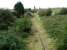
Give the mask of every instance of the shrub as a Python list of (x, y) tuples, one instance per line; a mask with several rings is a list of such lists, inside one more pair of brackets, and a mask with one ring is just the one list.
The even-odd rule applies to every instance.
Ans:
[(67, 8), (62, 8), (59, 14), (62, 15), (63, 15), (67, 14)]
[(65, 20), (65, 24), (64, 29), (65, 30), (64, 35), (64, 39), (63, 37), (64, 41), (63, 39), (63, 45), (59, 46), (58, 49), (59, 50), (66, 50), (67, 48), (67, 21), (66, 23), (67, 19), (66, 21), (67, 17)]
[[(32, 24), (30, 18), (25, 17), (23, 18), (19, 18), (16, 22), (16, 32), (22, 33), (22, 37), (23, 35), (25, 38), (25, 34), (27, 37), (31, 32), (31, 28)], [(19, 35), (21, 35), (20, 33)]]
[(41, 16), (50, 16), (52, 12), (52, 10), (50, 9), (40, 9), (38, 13), (40, 17)]
[(17, 36), (5, 35), (0, 35), (0, 50), (25, 50), (26, 48), (25, 42), (22, 41), (17, 38), (15, 37)]
[(63, 45), (60, 45), (58, 48), (58, 50), (66, 50), (67, 48), (67, 38), (65, 36), (63, 43)]
[(7, 27), (12, 25), (14, 22), (15, 21), (15, 17), (13, 15), (9, 10), (5, 9), (0, 9), (0, 29), (3, 30), (1, 29), (6, 29)]
[(52, 9), (52, 14), (53, 16), (58, 15), (60, 15), (61, 11), (61, 8), (54, 8), (56, 9)]
[(52, 15), (63, 15), (67, 14), (67, 8), (57, 8), (56, 10), (55, 8)]

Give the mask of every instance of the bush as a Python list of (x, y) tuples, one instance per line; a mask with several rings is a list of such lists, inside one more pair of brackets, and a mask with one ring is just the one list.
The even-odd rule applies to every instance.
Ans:
[[(23, 37), (27, 36), (26, 37), (31, 33), (31, 28), (32, 24), (30, 18), (24, 17), (25, 18), (20, 18), (17, 20), (16, 21), (16, 31), (19, 33), (23, 33), (22, 34)], [(22, 35), (20, 34), (18, 34), (20, 35)]]
[(66, 23), (67, 19), (66, 21), (67, 17), (65, 20), (65, 25), (64, 29), (65, 31), (64, 36), (63, 40), (64, 38), (63, 43), (64, 44), (60, 46), (59, 45), (58, 50), (67, 50), (67, 21)]
[(62, 15), (63, 15), (67, 14), (67, 8), (62, 8), (59, 14)]
[(20, 40), (17, 38), (15, 37), (17, 36), (5, 35), (0, 35), (0, 50), (25, 50), (26, 48), (25, 42)]
[(40, 9), (38, 13), (40, 17), (41, 16), (50, 16), (52, 12), (52, 10), (50, 9)]
[(0, 9), (0, 30), (5, 29), (7, 29), (7, 27), (12, 25), (14, 23), (15, 19), (15, 17), (13, 15), (9, 10), (5, 9)]
[(65, 36), (63, 43), (63, 45), (60, 45), (58, 48), (58, 50), (66, 50), (67, 48), (67, 38)]
[(53, 16), (58, 15), (60, 15), (61, 11), (61, 8), (54, 8), (56, 9), (52, 9), (52, 14)]
[(53, 14), (51, 15), (63, 15), (67, 14), (67, 8), (58, 8), (53, 10)]

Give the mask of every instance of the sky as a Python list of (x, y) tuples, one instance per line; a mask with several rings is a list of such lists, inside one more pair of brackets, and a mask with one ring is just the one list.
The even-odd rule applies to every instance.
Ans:
[(21, 1), (23, 4), (25, 8), (34, 8), (34, 4), (36, 8), (40, 8), (38, 7), (43, 8), (54, 8), (63, 7), (67, 7), (67, 0), (0, 0), (0, 8), (6, 8), (13, 9), (14, 5), (19, 1)]

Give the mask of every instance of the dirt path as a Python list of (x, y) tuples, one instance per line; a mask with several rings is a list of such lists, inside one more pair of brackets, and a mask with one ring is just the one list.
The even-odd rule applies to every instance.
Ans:
[[(31, 36), (28, 39), (29, 40), (29, 44), (28, 44), (29, 50), (52, 50), (52, 49), (49, 49), (50, 46), (48, 46), (48, 35), (45, 29), (44, 29), (43, 22), (40, 20), (39, 16), (35, 14), (34, 14), (35, 17), (32, 18), (32, 24), (34, 25), (32, 26), (37, 31), (33, 33), (34, 34), (34, 36)], [(54, 49), (53, 50), (54, 50)]]
[(32, 19), (33, 28), (36, 29), (36, 32), (32, 33), (35, 35), (31, 37), (32, 36), (29, 37), (30, 43), (29, 44), (30, 50), (48, 50), (47, 47), (47, 35), (46, 30), (45, 32), (43, 25), (42, 27), (42, 23), (38, 15), (35, 14), (35, 18), (34, 16)]

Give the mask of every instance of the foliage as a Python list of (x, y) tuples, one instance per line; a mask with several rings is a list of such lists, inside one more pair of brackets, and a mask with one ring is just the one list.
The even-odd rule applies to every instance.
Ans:
[(42, 20), (43, 20), (45, 25), (45, 29), (46, 29), (48, 33), (50, 38), (58, 39), (57, 43), (58, 47), (58, 50), (66, 50), (67, 48), (67, 21), (66, 23), (67, 19), (67, 15), (57, 15), (55, 16), (43, 17)]
[(21, 35), (24, 37), (27, 37), (31, 32), (31, 28), (32, 24), (30, 18), (24, 17), (25, 18), (20, 18), (16, 20), (16, 30), (18, 33), (22, 33), (20, 34), (18, 35)]
[(58, 50), (66, 50), (67, 48), (67, 21), (66, 23), (67, 19), (66, 17), (65, 21), (64, 30), (65, 31), (63, 41), (63, 45), (60, 45), (58, 48)]
[(3, 29), (7, 29), (7, 27), (12, 25), (14, 23), (15, 19), (14, 15), (7, 9), (0, 9), (0, 29), (2, 30)]
[(52, 9), (52, 15), (63, 15), (67, 14), (67, 8), (54, 8), (56, 9)]
[(22, 3), (21, 2), (17, 2), (14, 7), (14, 9), (16, 12), (18, 17), (19, 17), (24, 14), (24, 7)]
[(39, 16), (50, 16), (52, 12), (52, 10), (50, 9), (40, 9), (38, 13)]
[(46, 28), (50, 36), (51, 37), (55, 38), (59, 38), (61, 33), (62, 36), (64, 32), (64, 28), (65, 20), (64, 16), (53, 16), (49, 17), (51, 16), (43, 18), (44, 22), (46, 26)]
[(6, 34), (3, 34), (2, 32), (2, 35), (0, 31), (0, 50), (25, 50), (26, 48), (26, 44), (23, 40), (22, 41), (20, 37), (20, 39), (13, 34), (12, 36), (11, 34), (6, 32)]
[(66, 50), (67, 48), (67, 38), (63, 40), (65, 41), (63, 42), (64, 44), (59, 46), (58, 49), (59, 50)]
[(55, 8), (53, 9), (52, 10), (52, 16), (59, 15), (60, 15), (61, 11), (61, 8)]
[(67, 14), (67, 8), (62, 8), (59, 14), (62, 15), (63, 15)]

